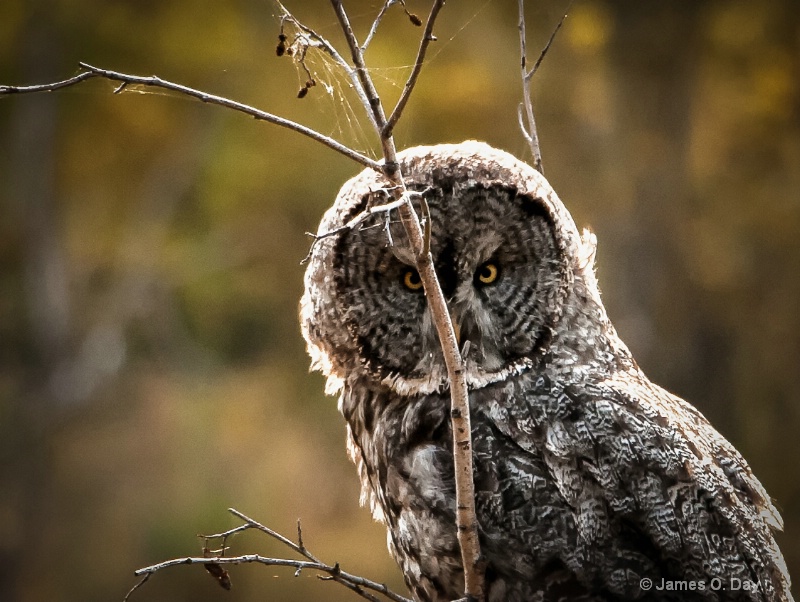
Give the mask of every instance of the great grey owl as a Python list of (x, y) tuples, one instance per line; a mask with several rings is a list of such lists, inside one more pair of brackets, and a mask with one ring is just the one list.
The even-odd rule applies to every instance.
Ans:
[[(694, 407), (647, 380), (607, 317), (594, 274), (594, 235), (579, 233), (569, 213), (541, 174), (509, 155), (478, 142), (412, 148), (399, 156), (406, 187), (424, 195), (430, 210), (432, 250), (436, 271), (465, 350), (471, 412), (477, 513), (489, 601), (735, 600), (792, 601), (788, 572), (771, 532), (782, 527), (782, 519), (743, 458)], [(463, 597), (463, 574), (456, 535), (453, 462), (446, 369), (420, 281), (396, 215), (376, 213), (352, 230), (340, 228), (364, 209), (388, 201), (383, 176), (368, 169), (344, 185), (318, 232), (335, 234), (317, 240), (306, 275), (300, 318), (313, 365), (328, 377), (328, 393), (340, 392), (339, 406), (347, 424), (349, 454), (360, 474), (363, 501), (388, 528), (388, 545), (416, 599), (437, 601)]]

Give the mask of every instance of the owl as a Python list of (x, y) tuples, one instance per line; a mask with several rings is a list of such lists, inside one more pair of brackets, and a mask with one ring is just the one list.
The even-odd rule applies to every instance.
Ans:
[[(482, 555), (486, 563), (486, 600), (538, 602), (652, 600), (792, 601), (787, 567), (772, 535), (783, 523), (765, 490), (737, 450), (692, 406), (649, 381), (615, 331), (602, 304), (594, 272), (595, 236), (579, 232), (570, 214), (542, 175), (510, 155), (479, 142), (412, 148), (399, 155), (405, 185), (428, 202), (434, 264), (464, 354), (472, 425), (475, 497)], [(341, 228), (355, 216), (390, 199), (383, 176), (368, 169), (345, 184), (322, 221), (310, 259), (299, 313), (313, 367), (327, 376), (327, 392), (339, 394), (339, 408), (347, 424), (348, 451), (361, 479), (362, 501), (387, 528), (387, 544), (416, 600), (445, 601), (463, 597), (463, 573), (456, 529), (449, 386), (442, 352), (405, 234), (396, 214), (375, 212), (354, 228)]]

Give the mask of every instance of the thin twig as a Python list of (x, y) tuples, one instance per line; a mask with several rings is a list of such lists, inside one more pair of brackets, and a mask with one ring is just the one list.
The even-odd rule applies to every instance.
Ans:
[(435, 0), (432, 6), (431, 11), (428, 17), (418, 51), (415, 64), (396, 105), (385, 125), (381, 134), (384, 136), (391, 136), (394, 129), (407, 103), (414, 88), (423, 64), (429, 44), (436, 39), (433, 33), (433, 28), (439, 12), (444, 4), (444, 0)]
[(531, 70), (525, 75), (526, 82), (530, 80), (540, 67), (545, 57), (554, 41), (566, 18), (574, 0), (571, 0), (565, 12), (562, 16), (549, 38), (548, 41), (541, 51), (540, 54)]
[(375, 19), (366, 38), (361, 46), (362, 55), (365, 52), (375, 34), (380, 23), (388, 9), (399, 0), (386, 0)]
[(318, 558), (314, 557), (310, 552), (296, 544), (288, 538), (242, 513), (234, 508), (229, 508), (228, 511), (242, 520), (247, 524), (242, 527), (249, 528), (254, 528), (265, 533), (290, 548), (297, 553), (314, 562), (320, 562)]
[[(543, 168), (540, 144), (533, 110), (530, 87), (533, 75), (537, 72), (566, 18), (573, 1), (571, 1), (562, 17), (530, 70), (527, 69), (526, 45), (526, 24), (524, 10), (524, 0), (518, 0), (519, 24), (518, 23), (521, 57), (521, 79), (523, 87), (523, 102), (518, 111), (519, 121), (523, 136), (530, 146), (533, 157), (533, 167), (543, 174)], [(523, 118), (523, 108), (526, 114)], [(527, 125), (524, 121), (527, 117)]]
[(407, 7), (404, 0), (386, 0), (374, 21), (367, 36), (361, 46), (362, 55), (366, 50), (376, 33), (380, 23), (389, 8), (394, 5), (399, 3), (402, 7), (406, 15), (414, 26), (421, 26), (421, 22), (419, 18), (416, 14), (410, 12)]
[(522, 118), (522, 108), (520, 108), (520, 121), (523, 134), (530, 147), (533, 158), (533, 167), (538, 171), (543, 174), (543, 169), (542, 160), (537, 128), (535, 122), (530, 89), (530, 79), (532, 72), (527, 71), (526, 44), (526, 26), (524, 10), (524, 0), (518, 0), (519, 20), (519, 32), (521, 55), (521, 80), (523, 88), (523, 105), (527, 119), (527, 127)]
[(319, 44), (322, 49), (341, 67), (349, 74), (354, 73), (352, 66), (348, 63), (328, 40), (300, 21), (280, 2), (276, 0), (277, 4), (282, 12), (281, 21), (288, 21)]
[[(337, 562), (334, 566), (326, 565), (331, 570), (326, 570), (330, 575), (332, 579), (348, 587), (363, 597), (370, 597), (365, 592), (357, 591), (361, 587), (380, 593), (394, 602), (410, 602), (408, 599), (393, 592), (384, 584), (342, 571)], [(245, 522), (249, 526), (263, 532), (279, 541), (313, 563), (325, 564), (305, 547), (302, 540), (302, 533), (300, 527), (300, 523), (298, 519), (298, 545), (284, 536), (233, 508), (228, 508), (230, 512)]]
[[(393, 592), (384, 584), (380, 583), (342, 571), (337, 563), (332, 566), (324, 563), (303, 545), (299, 519), (298, 523), (298, 545), (286, 537), (233, 508), (228, 508), (230, 512), (247, 523), (241, 527), (257, 529), (282, 543), (312, 563), (317, 563), (328, 568), (322, 570), (328, 573), (334, 581), (341, 583), (354, 591), (358, 588), (365, 588), (380, 593), (394, 602), (410, 602), (408, 599)], [(365, 597), (364, 592), (356, 592)], [(301, 569), (306, 567), (297, 566), (296, 568)]]
[[(365, 95), (366, 103), (365, 108), (371, 113), (379, 135), (385, 126), (385, 116), (381, 102), (365, 64), (362, 51), (359, 45), (341, 0), (330, 0), (351, 52), (351, 56), (360, 87)], [(384, 155), (388, 154), (384, 150)]]
[(148, 573), (130, 589), (121, 602), (128, 602), (132, 594), (140, 587), (149, 580), (153, 573)]
[(207, 558), (201, 557), (190, 557), (182, 559), (174, 559), (141, 569), (137, 573), (147, 571), (152, 573), (173, 566), (183, 564), (211, 564), (216, 565), (257, 563), (269, 566), (280, 566), (296, 568), (295, 575), (299, 577), (301, 570), (313, 570), (326, 573), (326, 577), (320, 576), (321, 579), (334, 581), (344, 586), (363, 598), (375, 602), (380, 602), (379, 598), (365, 590), (377, 591), (391, 600), (399, 602), (412, 602), (411, 600), (394, 594), (384, 585), (342, 571), (337, 564), (331, 565), (319, 562), (266, 557), (255, 554), (249, 554), (240, 556)]
[[(199, 537), (206, 539), (217, 539), (215, 538), (225, 539), (235, 534), (252, 528), (252, 525), (244, 524), (239, 526), (223, 532), (219, 533), (206, 535), (204, 534), (198, 534), (198, 538)], [(233, 509), (229, 509), (230, 512), (233, 512)]]
[[(205, 103), (221, 106), (246, 114), (257, 120), (265, 121), (291, 130), (313, 139), (363, 165), (380, 172), (383, 168), (378, 162), (354, 150), (331, 138), (298, 123), (232, 100), (168, 81), (155, 76), (138, 76), (95, 67), (86, 63), (79, 63), (85, 71), (70, 79), (53, 83), (31, 86), (0, 86), (0, 95), (51, 91), (78, 84), (94, 77), (98, 77), (131, 85), (139, 85), (164, 89), (197, 99)], [(118, 87), (117, 92), (122, 90)]]
[(72, 86), (84, 81), (98, 76), (98, 74), (88, 71), (84, 71), (73, 77), (62, 81), (45, 84), (28, 86), (18, 86), (0, 85), (0, 95), (8, 95), (16, 93), (30, 93), (54, 91), (58, 89)]

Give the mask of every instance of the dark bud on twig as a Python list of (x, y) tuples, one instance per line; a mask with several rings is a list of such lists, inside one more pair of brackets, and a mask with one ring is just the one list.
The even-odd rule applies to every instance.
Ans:
[(219, 584), (224, 590), (231, 590), (232, 585), (228, 571), (227, 571), (218, 564), (210, 563), (204, 563), (205, 568)]
[(298, 517), (297, 522), (297, 537), (298, 545), (301, 550), (304, 550), (305, 548), (303, 541), (301, 523), (300, 519)]
[(401, 4), (405, 13), (413, 25), (417, 26), (421, 26), (422, 22), (420, 18), (416, 14), (409, 12), (405, 4), (405, 0), (401, 0)]
[(278, 37), (279, 38), (279, 42), (276, 49), (276, 53), (278, 57), (283, 56), (287, 51), (286, 40), (287, 42), (287, 36), (281, 32)]
[(301, 99), (306, 96), (310, 88), (316, 85), (316, 81), (313, 79), (309, 79), (299, 91), (297, 97)]
[[(221, 565), (213, 563), (204, 563), (204, 567), (208, 572), (219, 584), (224, 590), (230, 590), (232, 585), (229, 574)], [(214, 553), (219, 557), (223, 555), (227, 549), (225, 543), (227, 539), (227, 535), (222, 537), (222, 545), (220, 549), (212, 552), (208, 547), (209, 539), (216, 536), (207, 536), (197, 535), (204, 539), (203, 550), (203, 557), (209, 557)]]

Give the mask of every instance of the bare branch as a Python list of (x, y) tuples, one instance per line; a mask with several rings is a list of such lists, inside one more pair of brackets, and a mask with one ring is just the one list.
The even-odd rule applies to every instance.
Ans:
[(401, 4), (406, 15), (414, 26), (421, 26), (421, 22), (418, 16), (408, 11), (405, 0), (386, 0), (384, 4), (376, 17), (364, 42), (360, 47), (362, 54), (365, 52), (376, 32), (379, 25), (388, 9), (392, 6), (398, 3)]
[[(533, 76), (541, 65), (553, 42), (568, 15), (570, 9), (574, 0), (572, 0), (556, 26), (534, 65), (528, 73), (523, 76), (527, 84)], [(522, 18), (522, 32), (524, 35), (524, 15)], [(523, 47), (523, 69), (524, 67), (524, 45)]]
[(243, 530), (249, 528), (253, 528), (263, 532), (287, 546), (297, 553), (315, 562), (320, 561), (304, 548), (294, 543), (288, 538), (258, 522), (248, 516), (233, 508), (229, 508), (228, 511), (247, 523), (238, 528)]
[[(248, 524), (244, 524), (221, 533), (205, 535), (203, 534), (198, 534), (198, 538), (199, 537), (206, 539), (214, 539), (218, 538), (225, 539), (235, 534), (252, 528), (252, 526)], [(229, 508), (228, 511), (238, 515), (237, 511), (233, 509)]]
[[(537, 128), (535, 122), (530, 91), (530, 79), (532, 72), (527, 71), (526, 46), (526, 27), (524, 11), (524, 0), (518, 0), (519, 18), (519, 31), (521, 55), (521, 78), (523, 89), (523, 102), (520, 108), (520, 121), (523, 134), (530, 147), (533, 158), (533, 167), (538, 171), (543, 174), (543, 169), (542, 160)], [(523, 107), (527, 118), (527, 126), (524, 122), (522, 114)]]
[[(332, 567), (325, 565), (331, 568), (328, 572), (334, 580), (347, 586), (352, 585), (380, 593), (394, 602), (411, 602), (410, 600), (391, 591), (386, 585), (342, 571), (337, 563)], [(298, 545), (284, 536), (258, 522), (233, 508), (228, 508), (230, 512), (245, 522), (247, 526), (254, 528), (267, 534), (288, 546), (294, 551), (312, 562), (324, 564), (303, 545), (302, 534), (299, 518), (297, 523), (298, 539)]]
[(58, 89), (72, 86), (89, 79), (97, 77), (97, 74), (88, 71), (84, 71), (73, 77), (62, 81), (39, 85), (27, 86), (18, 86), (0, 85), (0, 95), (8, 95), (18, 93), (29, 93), (54, 91)]
[[(298, 545), (286, 537), (233, 508), (228, 511), (243, 520), (244, 524), (224, 532), (210, 535), (199, 535), (205, 540), (204, 553), (208, 553), (207, 542), (211, 539), (222, 539), (222, 544), (217, 556), (190, 557), (173, 559), (136, 570), (134, 575), (145, 577), (128, 592), (123, 602), (126, 602), (132, 593), (158, 571), (174, 566), (186, 564), (200, 564), (207, 568), (230, 564), (258, 563), (270, 566), (283, 566), (295, 568), (298, 576), (302, 570), (313, 570), (325, 574), (322, 579), (336, 581), (360, 596), (372, 602), (381, 602), (371, 592), (375, 592), (394, 602), (412, 602), (411, 600), (393, 592), (386, 585), (343, 571), (337, 563), (331, 565), (323, 562), (306, 549), (302, 542), (300, 527), (298, 522)], [(307, 560), (298, 560), (267, 557), (256, 554), (249, 554), (237, 556), (224, 556), (226, 549), (225, 543), (229, 537), (249, 529), (253, 529), (263, 532), (288, 547)], [(215, 576), (223, 571), (209, 570)]]
[(360, 48), (362, 54), (365, 52), (376, 32), (379, 25), (388, 9), (399, 1), (397, 0), (386, 0), (375, 19), (366, 38)]
[(526, 24), (524, 10), (524, 0), (518, 0), (519, 24), (518, 23), (521, 57), (521, 79), (523, 87), (523, 102), (518, 111), (518, 115), (523, 136), (530, 146), (533, 157), (533, 167), (543, 174), (542, 159), (537, 127), (535, 121), (530, 90), (532, 78), (541, 65), (565, 19), (572, 4), (572, 0), (566, 11), (555, 28), (532, 68), (527, 70), (526, 45)]
[(418, 51), (414, 67), (404, 87), (403, 92), (382, 131), (382, 135), (390, 137), (407, 103), (414, 88), (423, 64), (429, 43), (436, 39), (432, 32), (436, 18), (444, 4), (444, 0), (435, 0), (432, 6), (431, 11), (428, 17)]
[[(341, 0), (330, 0), (350, 49), (353, 62), (360, 86), (366, 97), (366, 103), (365, 108), (372, 113), (373, 120), (380, 135), (385, 125), (385, 115), (381, 102), (364, 61), (363, 54)], [(385, 148), (384, 149), (385, 160), (390, 161)], [(391, 155), (396, 154), (392, 147)]]
[(153, 573), (148, 573), (130, 589), (121, 602), (128, 602), (132, 594), (140, 587), (149, 580)]
[(331, 138), (298, 123), (229, 99), (211, 94), (162, 79), (156, 76), (139, 76), (103, 69), (84, 63), (79, 64), (85, 71), (74, 77), (63, 81), (33, 86), (0, 86), (0, 95), (51, 91), (78, 84), (91, 78), (98, 77), (123, 83), (115, 90), (119, 94), (127, 85), (139, 85), (164, 89), (197, 99), (205, 103), (221, 106), (246, 114), (257, 120), (265, 121), (291, 130), (313, 139), (363, 165), (380, 172), (383, 168), (378, 162), (354, 150)]

